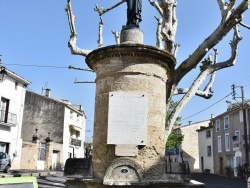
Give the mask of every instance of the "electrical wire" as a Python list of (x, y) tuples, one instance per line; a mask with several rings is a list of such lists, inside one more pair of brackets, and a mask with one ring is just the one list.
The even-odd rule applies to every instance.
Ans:
[(33, 67), (46, 68), (67, 68), (68, 70), (68, 67), (55, 66), (47, 65), (37, 65), (25, 64), (27, 65), (23, 64), (10, 64), (2, 63), (2, 65), (17, 66)]
[(185, 118), (180, 119), (182, 120), (185, 120), (197, 115), (201, 113), (215, 105), (223, 100), (231, 95), (231, 93), (227, 95), (218, 101), (204, 109), (192, 115)]

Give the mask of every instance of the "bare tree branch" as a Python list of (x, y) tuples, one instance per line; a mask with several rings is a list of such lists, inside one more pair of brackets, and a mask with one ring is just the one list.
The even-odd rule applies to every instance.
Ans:
[[(239, 41), (243, 38), (240, 37), (237, 25), (234, 28), (234, 34), (233, 39), (230, 44), (231, 48), (231, 56), (228, 60), (223, 62), (217, 63), (217, 50), (215, 50), (215, 55), (214, 64), (208, 63), (207, 65), (203, 65), (203, 66), (200, 73), (192, 84), (190, 88), (188, 89), (183, 89), (183, 94), (185, 94), (181, 100), (178, 103), (175, 108), (171, 113), (169, 116), (169, 118), (166, 123), (167, 124), (166, 135), (166, 140), (169, 134), (170, 134), (176, 119), (181, 111), (194, 95), (202, 96), (202, 94), (206, 95), (208, 89), (209, 89), (211, 93), (211, 88), (214, 81), (215, 72), (221, 69), (226, 68), (235, 64), (235, 60), (237, 55)], [(210, 80), (204, 91), (202, 92), (198, 89), (205, 80), (209, 75), (211, 75)]]
[(174, 54), (173, 52), (174, 57), (177, 57), (177, 53), (179, 48), (181, 45), (176, 43), (174, 45)]
[(194, 52), (192, 55), (191, 55), (179, 65), (175, 72), (174, 85), (173, 83), (174, 88), (184, 76), (197, 65), (210, 49), (214, 47), (217, 44), (230, 32), (233, 27), (241, 21), (241, 16), (244, 11), (248, 9), (249, 1), (242, 1), (242, 3), (235, 9), (234, 9), (232, 13), (225, 22), (221, 23), (211, 35), (207, 38), (205, 40)]
[(164, 16), (163, 13), (163, 11), (158, 2), (159, 1), (148, 0), (152, 6), (156, 8), (159, 13), (162, 17)]
[(157, 21), (156, 39), (156, 47), (160, 49), (163, 49), (162, 40), (163, 42), (162, 33), (161, 35), (162, 27), (162, 19), (161, 18), (157, 18), (155, 15), (155, 17)]
[(97, 40), (98, 43), (98, 47), (100, 47), (98, 48), (103, 47), (103, 33), (102, 35), (103, 31), (103, 27), (104, 23), (100, 15), (99, 29), (98, 38), (98, 42)]
[(69, 25), (71, 33), (70, 39), (68, 43), (68, 45), (71, 51), (71, 54), (78, 55), (87, 56), (92, 50), (81, 49), (76, 46), (77, 36), (76, 30), (75, 27), (75, 16), (73, 14), (71, 6), (71, 0), (68, 0), (67, 3), (67, 5), (65, 9), (66, 13), (67, 13)]
[(162, 26), (161, 33), (165, 44), (164, 49), (168, 52), (172, 54), (174, 54), (175, 46), (175, 37), (177, 29), (177, 24), (176, 9), (177, 3), (173, 0), (161, 0), (155, 1), (149, 0), (150, 4), (156, 8), (161, 16), (162, 16)]
[(105, 9), (102, 7), (98, 7), (97, 3), (96, 6), (94, 10), (98, 12), (99, 13), (99, 17), (100, 16), (109, 11), (115, 8), (126, 1), (127, 0), (123, 0), (121, 1), (109, 8)]
[(239, 42), (243, 39), (242, 38), (239, 34), (238, 26), (236, 25), (234, 28), (234, 34), (233, 39), (230, 43), (231, 49), (231, 57), (226, 61), (214, 64), (212, 67), (214, 71), (217, 71), (221, 69), (229, 67), (235, 65), (236, 57), (237, 57), (238, 47)]
[(116, 44), (119, 45), (120, 43), (120, 32), (118, 31), (111, 31), (112, 33), (115, 37)]
[(239, 24), (244, 27), (248, 29), (250, 29), (250, 26), (245, 24), (241, 22)]
[[(212, 88), (213, 84), (215, 79), (216, 71), (215, 71), (211, 73), (209, 82), (208, 83), (204, 90), (204, 93), (205, 91), (208, 96), (209, 92), (212, 97), (212, 94), (210, 93), (213, 93)], [(213, 47), (214, 53), (214, 60), (213, 64), (217, 64), (217, 62), (218, 50), (214, 48)]]

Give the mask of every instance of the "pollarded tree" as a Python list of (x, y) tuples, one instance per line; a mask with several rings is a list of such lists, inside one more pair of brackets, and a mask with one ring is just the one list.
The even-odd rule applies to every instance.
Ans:
[[(208, 99), (213, 96), (212, 87), (215, 77), (216, 71), (232, 66), (235, 64), (238, 49), (238, 44), (242, 38), (239, 34), (238, 26), (242, 26), (248, 28), (250, 27), (242, 23), (243, 19), (243, 13), (249, 9), (249, 0), (242, 0), (236, 6), (236, 0), (217, 0), (217, 2), (221, 12), (221, 21), (216, 28), (194, 51), (189, 57), (182, 62), (178, 64), (174, 71), (174, 77), (168, 80), (166, 84), (168, 89), (167, 92), (167, 108), (169, 108), (173, 95), (182, 94), (183, 96), (168, 116), (166, 123), (166, 140), (169, 135), (177, 118), (181, 111), (194, 95)], [(166, 51), (176, 57), (178, 48), (180, 45), (175, 42), (175, 38), (176, 34), (178, 21), (176, 16), (177, 0), (148, 0), (149, 3), (159, 12), (160, 18), (156, 18), (158, 22), (156, 47)], [(72, 54), (80, 55), (86, 57), (92, 50), (78, 48), (76, 44), (77, 36), (75, 25), (75, 17), (72, 12), (71, 5), (71, 0), (69, 0), (66, 8), (71, 34), (70, 39), (68, 44)], [(217, 49), (214, 48), (230, 31), (234, 32), (230, 45), (231, 49), (231, 56), (226, 61), (220, 62), (217, 61)], [(180, 82), (191, 70), (195, 68), (200, 63), (200, 71), (193, 83), (187, 88), (179, 88), (178, 86)], [(100, 18), (99, 27), (99, 38), (98, 43), (99, 47), (103, 47), (102, 36), (103, 22), (101, 16), (105, 13), (126, 1), (127, 0), (121, 0), (120, 2), (109, 8), (105, 9), (96, 6), (95, 10), (99, 13)], [(203, 90), (198, 89), (208, 78), (209, 80)], [(113, 32), (116, 38), (119, 38), (119, 32)], [(208, 55), (212, 49), (214, 52), (214, 56)]]

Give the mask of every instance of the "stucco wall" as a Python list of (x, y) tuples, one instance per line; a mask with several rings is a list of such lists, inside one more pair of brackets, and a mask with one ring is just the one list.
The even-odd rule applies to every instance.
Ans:
[(35, 129), (38, 128), (38, 134), (40, 139), (45, 138), (48, 136), (48, 132), (52, 133), (51, 134), (51, 138), (52, 138), (54, 142), (61, 143), (63, 142), (64, 116), (64, 112), (65, 104), (62, 103), (44, 96), (43, 96), (27, 91), (25, 101), (24, 111), (24, 115), (22, 131), (22, 137), (24, 141), (32, 141), (32, 137), (35, 133)]
[[(235, 155), (236, 151), (240, 151), (241, 152), (243, 157), (242, 164), (246, 163), (245, 162), (245, 150), (243, 147), (244, 139), (243, 141), (243, 136), (240, 136), (240, 148), (234, 151), (233, 148), (233, 136), (235, 133), (235, 131), (239, 131), (239, 135), (244, 135), (244, 127), (243, 122), (240, 122), (239, 113), (240, 109), (230, 110), (229, 108), (229, 110), (222, 114), (214, 118), (214, 126), (216, 122), (216, 120), (220, 120), (220, 130), (217, 132), (215, 128), (213, 131), (214, 147), (214, 164), (219, 164), (214, 166), (215, 174), (225, 174), (225, 167), (229, 165), (229, 162), (231, 167), (233, 167), (233, 162)], [(229, 134), (230, 142), (230, 151), (226, 151), (225, 146), (225, 134)], [(224, 129), (224, 119), (225, 115), (229, 117), (229, 127), (228, 129)], [(217, 139), (219, 135), (221, 138), (221, 152), (218, 152), (218, 146)], [(249, 118), (249, 110), (247, 110), (247, 127), (250, 127), (248, 126)]]
[[(199, 136), (198, 142), (199, 140), (199, 150), (200, 168), (200, 172), (202, 172), (202, 164), (201, 157), (203, 157), (204, 170), (205, 169), (209, 169), (210, 171), (210, 173), (214, 173), (213, 155), (213, 137), (212, 135), (213, 131), (211, 127), (210, 129), (206, 129), (198, 132), (198, 138)], [(211, 152), (212, 150), (211, 156), (208, 156), (207, 151), (207, 146), (211, 146)], [(211, 132), (211, 137), (209, 138), (206, 137), (206, 131), (207, 131), (210, 130)]]
[(23, 112), (23, 107), (26, 89), (26, 86), (18, 81), (18, 85), (15, 85), (16, 80), (8, 76), (7, 76), (4, 81), (0, 81), (0, 100), (2, 97), (9, 100), (9, 108), (8, 112), (16, 115), (17, 119), (17, 123), (15, 126), (11, 127), (4, 125), (0, 125), (0, 142), (6, 143), (9, 144), (9, 152), (8, 152), (11, 158), (12, 160), (13, 158), (13, 153), (17, 154), (13, 162), (13, 168), (17, 169), (20, 168), (20, 164), (21, 148), (22, 144), (21, 135)]
[(191, 172), (200, 172), (199, 150), (198, 137), (198, 132), (195, 130), (197, 130), (202, 126), (208, 126), (209, 122), (210, 121), (202, 121), (204, 122), (200, 122), (185, 126), (181, 127), (180, 126), (181, 132), (184, 136), (184, 137), (181, 148), (182, 148), (183, 153), (183, 157), (185, 161), (188, 161), (190, 168)]
[(37, 165), (38, 149), (38, 144), (36, 143), (27, 142), (23, 142), (22, 149), (21, 165), (21, 169), (37, 169)]

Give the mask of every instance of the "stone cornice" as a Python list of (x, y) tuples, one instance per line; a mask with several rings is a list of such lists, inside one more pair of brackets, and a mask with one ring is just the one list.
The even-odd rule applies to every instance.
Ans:
[(173, 69), (176, 63), (176, 59), (173, 56), (166, 52), (152, 46), (133, 44), (125, 44), (121, 45), (114, 45), (101, 48), (95, 50), (90, 53), (86, 58), (86, 62), (88, 66), (92, 69), (94, 69), (95, 62), (96, 63), (104, 62), (102, 63), (104, 63), (112, 59), (114, 59), (118, 58), (123, 59), (124, 57), (141, 58), (152, 59), (156, 62), (158, 62), (161, 66), (166, 67), (169, 69)]

